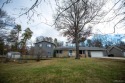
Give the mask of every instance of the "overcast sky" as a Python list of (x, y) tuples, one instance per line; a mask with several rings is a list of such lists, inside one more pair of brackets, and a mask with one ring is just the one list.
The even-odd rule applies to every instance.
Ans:
[[(49, 4), (49, 2), (44, 2), (44, 0), (41, 3), (37, 9), (36, 7), (37, 13), (40, 13), (40, 15), (38, 18), (36, 15), (33, 17), (34, 21), (28, 21), (27, 17), (28, 16), (24, 15), (18, 18), (20, 12), (23, 13), (24, 11), (21, 12), (20, 8), (31, 7), (35, 0), (11, 0), (13, 1), (10, 4), (6, 4), (3, 8), (3, 10), (7, 11), (8, 15), (9, 15), (16, 18), (16, 24), (20, 24), (21, 25), (23, 30), (27, 28), (27, 27), (31, 27), (29, 28), (33, 31), (33, 35), (32, 40), (35, 40), (36, 37), (41, 36), (45, 36), (49, 37), (56, 38), (61, 41), (66, 41), (66, 38), (61, 36), (59, 32), (53, 27), (55, 26), (51, 27), (51, 26), (53, 23), (53, 16), (52, 18), (54, 11), (55, 4), (52, 0)], [(1, 0), (0, 3), (0, 8), (2, 4), (5, 0)]]
[[(10, 15), (16, 18), (15, 22), (17, 23), (15, 24), (19, 24), (21, 25), (23, 30), (27, 28), (28, 26), (33, 31), (33, 35), (32, 40), (36, 40), (34, 39), (38, 36), (44, 36), (56, 38), (61, 41), (66, 41), (66, 38), (61, 36), (59, 32), (55, 29), (54, 30), (54, 25), (53, 27), (49, 26), (53, 24), (53, 17), (52, 17), (55, 12), (55, 8), (56, 6), (54, 1), (56, 0), (48, 0), (50, 1), (45, 0), (47, 2), (44, 2), (44, 0), (43, 1), (38, 7), (37, 9), (36, 7), (37, 13), (40, 13), (40, 16), (39, 17), (35, 16), (33, 17), (34, 21), (28, 21), (27, 17), (28, 16), (24, 15), (20, 17), (17, 16), (21, 15), (19, 14), (25, 12), (23, 11), (21, 12), (20, 8), (31, 7), (35, 0), (12, 0), (10, 4), (6, 4), (3, 8), (3, 10), (7, 11), (8, 15)], [(108, 23), (104, 23), (100, 24), (94, 26), (93, 31), (93, 33), (101, 33), (106, 34), (111, 33), (113, 32), (113, 28), (114, 24), (118, 21), (119, 18), (115, 19), (117, 20)], [(114, 1), (118, 1), (116, 0), (109, 0), (107, 4), (104, 9), (108, 11), (108, 10), (112, 8)], [(124, 31), (123, 28), (118, 28), (115, 33), (125, 33), (125, 29)], [(113, 15), (113, 11), (112, 11), (103, 19), (107, 19), (107, 18), (112, 16)], [(0, 0), (0, 5), (1, 7), (2, 3), (6, 0)]]

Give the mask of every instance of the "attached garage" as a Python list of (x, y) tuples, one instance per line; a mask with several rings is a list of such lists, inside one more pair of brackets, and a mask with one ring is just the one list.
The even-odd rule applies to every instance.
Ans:
[(86, 57), (102, 57), (107, 56), (107, 52), (105, 48), (95, 47), (81, 47), (80, 50), (85, 50), (85, 53)]
[(102, 51), (90, 51), (91, 58), (92, 57), (103, 57), (104, 55)]

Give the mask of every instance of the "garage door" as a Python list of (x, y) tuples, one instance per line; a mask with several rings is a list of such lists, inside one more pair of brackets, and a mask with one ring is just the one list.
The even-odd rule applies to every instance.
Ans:
[(91, 57), (103, 57), (103, 52), (101, 51), (91, 51), (90, 54), (91, 52)]

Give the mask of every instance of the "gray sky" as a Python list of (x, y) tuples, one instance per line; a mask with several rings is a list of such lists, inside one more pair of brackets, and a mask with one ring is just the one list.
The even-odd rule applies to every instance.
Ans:
[[(3, 8), (3, 10), (7, 11), (8, 15), (9, 15), (16, 18), (15, 22), (17, 23), (15, 24), (19, 24), (21, 25), (23, 30), (27, 28), (27, 27), (31, 27), (29, 28), (33, 31), (33, 35), (32, 40), (36, 40), (34, 39), (38, 36), (45, 36), (49, 37), (56, 38), (61, 41), (66, 41), (66, 38), (61, 36), (59, 32), (53, 27), (49, 26), (53, 24), (53, 16), (52, 18), (54, 11), (55, 8), (54, 3), (52, 0), (49, 4), (49, 2), (44, 2), (44, 0), (41, 3), (37, 9), (36, 7), (37, 13), (41, 13), (41, 14), (38, 18), (35, 14), (33, 18), (35, 20), (33, 21), (28, 21), (27, 17), (28, 16), (24, 15), (18, 18), (19, 14), (20, 15), (19, 13), (21, 12), (20, 8), (31, 7), (35, 0), (12, 0), (12, 2), (8, 4), (6, 4)], [(5, 0), (1, 0), (0, 3), (0, 7), (2, 4)], [(22, 12), (24, 12), (23, 10)]]
[[(31, 21), (28, 23), (27, 24), (28, 20), (26, 15), (24, 15), (18, 18), (20, 12), (23, 13), (24, 11), (21, 12), (20, 8), (31, 7), (35, 0), (12, 0), (10, 4), (6, 4), (3, 8), (3, 10), (7, 11), (8, 15), (10, 15), (16, 18), (16, 22), (17, 24), (21, 24), (23, 30), (27, 28), (27, 27), (31, 27), (30, 28), (33, 32), (34, 33), (32, 39), (32, 41), (33, 39), (34, 41), (37, 36), (46, 36), (56, 38), (61, 41), (66, 41), (66, 38), (61, 36), (59, 32), (55, 30), (53, 25), (53, 27), (50, 26), (48, 26), (53, 24), (53, 13), (55, 13), (55, 3), (54, 1), (56, 0), (49, 0), (49, 2), (47, 2), (47, 0), (46, 1), (45, 3), (44, 0), (41, 3), (37, 9), (36, 7), (37, 13), (41, 13), (39, 17), (35, 16), (33, 17), (34, 21)], [(104, 34), (112, 33), (113, 31), (113, 27), (116, 22), (117, 22), (120, 17), (118, 19), (117, 17), (114, 21), (107, 23), (102, 23), (94, 26), (93, 31), (93, 33), (100, 33), (102, 32)], [(107, 11), (112, 8), (114, 1), (119, 1), (117, 0), (109, 0), (107, 5), (103, 9)], [(124, 31), (123, 28), (119, 28), (117, 27), (116, 33), (125, 33), (125, 29)], [(111, 11), (106, 17), (102, 19), (102, 21), (105, 20), (113, 15), (113, 11)], [(2, 5), (1, 3), (5, 1), (6, 0), (1, 0), (0, 3), (0, 7)]]

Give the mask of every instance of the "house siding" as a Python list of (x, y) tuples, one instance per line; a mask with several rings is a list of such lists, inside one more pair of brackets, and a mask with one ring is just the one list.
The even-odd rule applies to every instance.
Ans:
[[(53, 54), (55, 46), (54, 44), (47, 42), (38, 42), (40, 43), (35, 43), (35, 55), (39, 54), (43, 56), (41, 57), (53, 57)], [(46, 46), (48, 45), (51, 45), (51, 47)], [(41, 48), (40, 45), (40, 44), (42, 44)]]
[[(76, 55), (76, 51), (74, 50), (73, 49), (72, 54), (73, 55), (69, 56), (69, 50), (63, 50), (61, 54), (60, 53), (56, 53), (56, 57), (75, 57)], [(80, 54), (79, 53), (80, 57), (85, 57), (87, 55), (85, 54)]]
[(64, 50), (63, 49), (62, 53), (56, 53), (56, 57), (68, 57), (68, 52)]
[[(62, 50), (62, 53), (56, 53), (56, 57), (69, 57), (69, 50)], [(76, 50), (75, 52), (73, 49), (72, 54), (70, 57), (71, 57), (75, 56)]]
[(109, 54), (113, 54), (115, 58), (116, 57), (123, 57), (123, 52), (115, 48), (112, 48), (109, 53)]
[(106, 51), (103, 51), (104, 56), (107, 57), (108, 55), (107, 49)]

